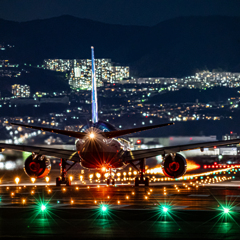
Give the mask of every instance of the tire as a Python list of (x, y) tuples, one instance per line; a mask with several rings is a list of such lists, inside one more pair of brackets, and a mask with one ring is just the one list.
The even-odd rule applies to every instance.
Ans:
[(61, 185), (60, 182), (60, 177), (57, 177), (56, 180), (56, 186), (60, 186)]
[(135, 179), (135, 187), (139, 186), (139, 180), (137, 176)]
[(115, 181), (116, 180), (112, 179), (112, 185), (115, 185)]
[(107, 185), (110, 185), (110, 179), (107, 179)]

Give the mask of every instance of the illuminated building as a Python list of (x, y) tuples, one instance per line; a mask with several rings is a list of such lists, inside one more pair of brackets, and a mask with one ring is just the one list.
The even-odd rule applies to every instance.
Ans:
[(26, 98), (30, 97), (30, 86), (26, 85), (25, 85), (16, 84), (12, 85), (12, 94), (16, 97)]
[[(44, 59), (44, 67), (50, 70), (66, 72), (70, 72), (69, 81), (69, 85), (76, 89), (87, 89), (91, 88), (91, 59)], [(101, 58), (103, 59), (95, 59), (95, 64), (97, 84), (98, 87), (103, 86), (103, 82), (112, 83), (120, 82), (124, 79), (129, 78), (129, 66), (113, 66), (111, 59), (107, 59)]]

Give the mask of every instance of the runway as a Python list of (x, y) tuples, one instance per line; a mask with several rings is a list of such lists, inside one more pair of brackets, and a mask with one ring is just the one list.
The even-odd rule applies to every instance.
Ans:
[(43, 239), (50, 239), (54, 238), (63, 239), (142, 239), (148, 238), (153, 239), (165, 238), (170, 239), (239, 239), (240, 228), (238, 223), (240, 219), (240, 181), (231, 179), (232, 175), (221, 175), (217, 176), (221, 181), (213, 183), (214, 176), (206, 176), (202, 179), (198, 178), (184, 181), (160, 182), (152, 182), (149, 187), (134, 187), (130, 184), (119, 182), (114, 186), (107, 186), (103, 184), (96, 184), (85, 181), (83, 185), (80, 181), (73, 182), (73, 185), (68, 187), (64, 186), (58, 187), (54, 186), (54, 182), (37, 184), (26, 182), (17, 185), (13, 182), (0, 184), (0, 235), (1, 239), (26, 238)]

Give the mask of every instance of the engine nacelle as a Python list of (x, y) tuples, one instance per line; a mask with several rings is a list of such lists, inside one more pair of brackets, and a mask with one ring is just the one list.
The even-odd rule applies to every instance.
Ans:
[(162, 168), (163, 172), (167, 177), (172, 178), (178, 178), (182, 176), (186, 173), (187, 167), (187, 163), (185, 158), (181, 155), (180, 154), (172, 155), (168, 154), (164, 159), (162, 163)]
[(29, 177), (34, 178), (42, 178), (46, 176), (47, 176), (51, 169), (51, 161), (44, 156), (35, 154), (32, 154), (25, 160), (24, 167), (25, 172)]

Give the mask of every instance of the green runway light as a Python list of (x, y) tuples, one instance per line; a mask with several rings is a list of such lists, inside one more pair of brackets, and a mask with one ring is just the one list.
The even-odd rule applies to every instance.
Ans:
[(228, 208), (224, 208), (224, 213), (229, 213), (229, 209)]
[(107, 211), (107, 207), (103, 205), (101, 208), (101, 209), (103, 212)]
[(46, 210), (46, 206), (45, 205), (41, 205), (41, 210), (44, 211)]
[(167, 207), (164, 207), (162, 208), (163, 212), (166, 212), (164, 213), (168, 212), (169, 209)]

